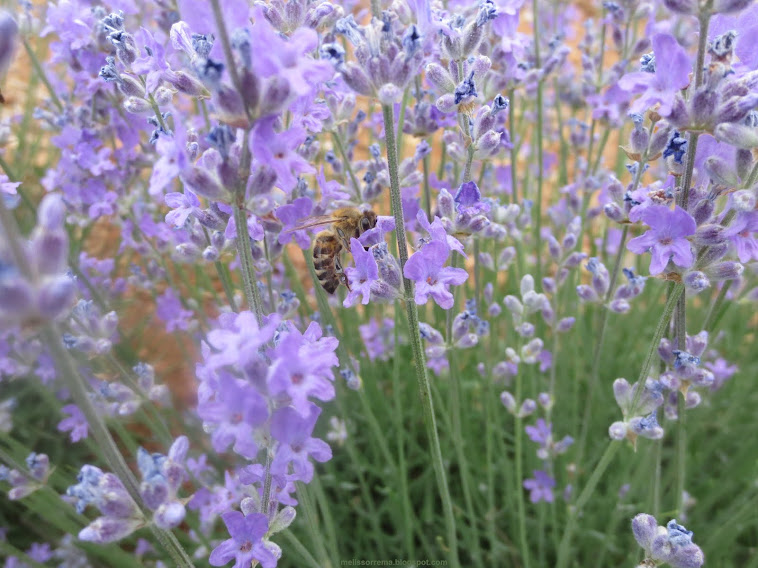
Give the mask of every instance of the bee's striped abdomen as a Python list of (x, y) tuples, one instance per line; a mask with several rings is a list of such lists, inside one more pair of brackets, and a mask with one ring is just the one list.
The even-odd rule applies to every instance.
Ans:
[(333, 294), (339, 286), (342, 277), (337, 258), (343, 246), (333, 231), (320, 231), (316, 236), (313, 249), (313, 253), (314, 267), (318, 278), (322, 286), (329, 294)]

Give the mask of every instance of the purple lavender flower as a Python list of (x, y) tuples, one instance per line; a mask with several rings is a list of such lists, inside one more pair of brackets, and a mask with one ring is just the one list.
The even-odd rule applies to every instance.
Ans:
[(552, 503), (554, 499), (553, 490), (557, 482), (546, 472), (539, 470), (533, 470), (534, 477), (523, 481), (524, 488), (530, 491), (530, 502), (537, 503), (541, 501)]
[(758, 243), (754, 234), (758, 231), (758, 211), (754, 210), (752, 211), (742, 211), (737, 214), (734, 220), (724, 233), (734, 245), (736, 249), (739, 260), (744, 263), (754, 260), (758, 260)]
[(335, 394), (333, 382), (334, 378), (331, 368), (339, 363), (334, 352), (338, 342), (333, 338), (321, 338), (321, 329), (315, 323), (302, 335), (296, 332), (289, 333), (281, 341), (274, 351), (271, 365), (268, 372), (267, 384), (272, 395), (285, 395), (290, 398), (292, 406), (303, 416), (308, 416), (311, 410), (310, 396), (322, 401), (331, 400)]
[(321, 462), (329, 461), (332, 456), (331, 449), (327, 443), (322, 440), (310, 437), (321, 410), (315, 404), (310, 403), (309, 413), (304, 416), (290, 406), (277, 410), (272, 417), (271, 426), (271, 435), (279, 443), (271, 468), (274, 474), (293, 475), (295, 479), (307, 483), (312, 480), (314, 469), (311, 458)]
[(378, 280), (378, 266), (371, 251), (365, 250), (362, 244), (356, 238), (351, 238), (351, 250), (355, 263), (355, 267), (347, 267), (345, 270), (350, 286), (350, 290), (343, 303), (344, 307), (350, 307), (355, 304), (358, 296), (363, 295), (361, 303), (365, 305), (369, 303), (372, 284)]
[(268, 520), (265, 514), (259, 513), (252, 513), (246, 516), (237, 511), (230, 511), (221, 515), (231, 537), (217, 546), (211, 553), (208, 562), (213, 566), (224, 566), (234, 559), (236, 568), (250, 565), (255, 561), (259, 562), (264, 568), (272, 568), (276, 566), (277, 558), (269, 549), (265, 547), (262, 541), (268, 530)]
[(655, 565), (666, 562), (674, 568), (698, 568), (704, 564), (704, 556), (701, 549), (692, 540), (693, 533), (672, 520), (667, 523), (666, 527), (658, 526), (656, 520), (653, 516), (643, 513), (635, 516), (632, 520), (632, 528), (635, 539), (646, 552), (646, 560), (650, 560)]
[(449, 285), (459, 285), (466, 281), (468, 274), (464, 269), (444, 267), (445, 262), (449, 256), (450, 250), (445, 243), (434, 241), (426, 244), (423, 248), (412, 255), (406, 263), (404, 269), (405, 277), (415, 281), (415, 303), (420, 304), (425, 304), (431, 294), (435, 302), (444, 309), (449, 309), (453, 306), (454, 300), (452, 293), (448, 289)]
[(214, 400), (200, 402), (198, 409), (198, 413), (205, 422), (214, 426), (211, 438), (214, 449), (218, 452), (224, 452), (232, 443), (235, 452), (248, 459), (254, 459), (258, 451), (258, 447), (252, 436), (253, 428), (260, 425), (268, 418), (268, 409), (265, 399), (251, 384), (224, 374), (220, 377)]
[(167, 332), (171, 333), (177, 330), (187, 331), (189, 328), (193, 314), (192, 310), (185, 310), (182, 306), (180, 299), (172, 288), (167, 288), (165, 292), (156, 298), (156, 314), (160, 320), (164, 322)]
[(70, 440), (75, 443), (88, 437), (88, 424), (84, 415), (76, 405), (71, 404), (63, 407), (62, 412), (67, 413), (69, 416), (60, 421), (57, 427), (60, 432), (70, 432)]
[(657, 103), (661, 105), (657, 112), (662, 116), (667, 117), (671, 112), (675, 97), (679, 91), (689, 84), (690, 58), (674, 37), (668, 34), (657, 34), (652, 37), (653, 54), (643, 57), (642, 71), (625, 74), (617, 84), (624, 90), (643, 94), (630, 106), (630, 111), (634, 113), (642, 113)]
[(677, 205), (673, 211), (664, 206), (650, 206), (643, 214), (643, 220), (651, 227), (646, 233), (629, 241), (626, 248), (640, 255), (650, 250), (651, 256), (650, 272), (655, 275), (663, 272), (670, 259), (681, 268), (687, 268), (691, 266), (694, 260), (690, 244), (686, 237), (694, 234), (696, 230), (696, 224), (693, 218)]
[(302, 230), (292, 231), (291, 229), (297, 226), (302, 219), (309, 216), (313, 208), (313, 201), (307, 197), (301, 197), (294, 200), (290, 203), (277, 208), (275, 214), (282, 221), (284, 225), (278, 239), (279, 244), (287, 244), (293, 237), (300, 248), (305, 249), (310, 248), (311, 240), (306, 231)]
[(165, 217), (165, 222), (177, 228), (183, 227), (190, 215), (199, 210), (200, 202), (195, 194), (188, 190), (183, 193), (173, 192), (166, 194), (164, 198), (166, 205), (173, 209)]

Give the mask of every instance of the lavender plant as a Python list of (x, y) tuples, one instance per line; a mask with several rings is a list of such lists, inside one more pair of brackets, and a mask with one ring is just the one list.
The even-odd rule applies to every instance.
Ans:
[(0, 485), (0, 550), (6, 566), (301, 566), (390, 565), (505, 566), (756, 566), (756, 443), (742, 433), (755, 427), (754, 352), (758, 214), (758, 6), (750, 0), (685, 0), (558, 3), (553, 0), (409, 1), (265, 0), (53, 0), (46, 5), (8, 0), (0, 4)]

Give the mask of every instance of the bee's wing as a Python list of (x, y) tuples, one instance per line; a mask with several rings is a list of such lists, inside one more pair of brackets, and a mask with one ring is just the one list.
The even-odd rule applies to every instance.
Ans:
[(329, 224), (331, 224), (340, 220), (340, 218), (332, 215), (321, 215), (319, 216), (315, 216), (304, 219), (302, 223), (286, 231), (287, 232), (292, 232), (303, 229)]

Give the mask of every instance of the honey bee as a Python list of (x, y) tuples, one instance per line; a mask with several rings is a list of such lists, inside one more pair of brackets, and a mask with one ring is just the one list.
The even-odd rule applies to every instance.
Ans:
[(328, 215), (318, 216), (309, 218), (302, 224), (290, 230), (299, 230), (320, 225), (331, 224), (330, 228), (323, 230), (316, 234), (313, 249), (313, 258), (316, 274), (323, 288), (330, 294), (334, 294), (341, 283), (349, 289), (349, 285), (341, 264), (340, 255), (343, 249), (350, 251), (350, 239), (359, 237), (365, 232), (375, 227), (377, 222), (377, 214), (371, 210), (364, 211), (351, 207), (344, 207), (336, 210)]

